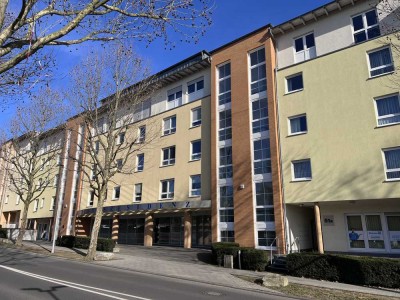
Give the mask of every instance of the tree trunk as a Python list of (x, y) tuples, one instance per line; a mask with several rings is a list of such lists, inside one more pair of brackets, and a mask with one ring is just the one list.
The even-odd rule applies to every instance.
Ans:
[(21, 246), (22, 244), (23, 238), (24, 236), (27, 223), (27, 218), (29, 206), (29, 202), (25, 203), (24, 204), (22, 215), (21, 222), (17, 239), (15, 244), (18, 246)]
[(86, 261), (90, 261), (94, 260), (96, 253), (97, 244), (98, 238), (102, 217), (103, 211), (103, 207), (104, 199), (106, 199), (106, 191), (107, 191), (106, 187), (103, 187), (100, 192), (99, 194), (97, 206), (96, 210), (95, 219), (92, 230), (91, 235), (91, 239), (87, 254), (85, 258)]

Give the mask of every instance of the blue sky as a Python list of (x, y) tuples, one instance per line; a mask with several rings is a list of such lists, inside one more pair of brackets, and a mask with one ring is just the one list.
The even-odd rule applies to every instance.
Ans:
[[(180, 43), (177, 36), (170, 36), (177, 40), (175, 49), (165, 51), (163, 41), (159, 40), (154, 42), (147, 47), (143, 44), (132, 41), (133, 45), (137, 52), (149, 62), (152, 72), (155, 73), (172, 65), (202, 50), (210, 51), (237, 38), (269, 23), (273, 25), (277, 25), (288, 20), (315, 8), (330, 2), (326, 0), (215, 0), (216, 6), (213, 15), (213, 23), (206, 33), (197, 44)], [(74, 65), (78, 64), (81, 58), (86, 57), (95, 45), (91, 44), (82, 44), (82, 45), (66, 48), (56, 48), (53, 50), (56, 57), (57, 69), (55, 73), (55, 78), (51, 85), (55, 88), (62, 88), (68, 81), (68, 72)], [(6, 111), (1, 113), (0, 121), (0, 125), (4, 125), (14, 115), (15, 107), (11, 106)]]

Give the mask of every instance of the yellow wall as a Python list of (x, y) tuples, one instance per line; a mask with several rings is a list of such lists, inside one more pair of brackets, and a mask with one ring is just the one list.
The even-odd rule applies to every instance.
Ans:
[[(206, 200), (210, 200), (210, 96), (200, 100), (194, 101), (176, 108), (154, 116), (131, 126), (128, 130), (127, 135), (138, 132), (139, 126), (146, 125), (146, 140), (152, 139), (152, 141), (145, 145), (143, 149), (130, 157), (135, 166), (136, 154), (145, 153), (144, 171), (131, 174), (116, 174), (108, 186), (108, 193), (105, 206), (114, 206), (118, 205), (131, 204), (134, 198), (134, 185), (137, 183), (142, 183), (142, 201), (139, 203), (153, 203), (160, 200), (160, 180), (175, 178), (174, 200), (161, 200), (164, 201), (171, 201)], [(202, 174), (202, 193), (201, 197), (189, 197), (190, 179), (190, 175), (197, 175)], [(162, 167), (161, 165), (162, 156), (161, 149), (176, 145), (176, 161), (174, 165)], [(174, 115), (177, 117), (176, 133), (162, 137), (162, 128), (163, 120), (168, 117)], [(202, 158), (198, 161), (190, 161), (190, 149), (191, 141), (202, 139)], [(200, 106), (202, 109), (202, 126), (191, 128), (191, 110)], [(85, 181), (80, 204), (80, 209), (84, 209), (88, 207), (89, 187)], [(113, 187), (117, 185), (121, 185), (121, 194), (119, 200), (111, 200), (113, 196)], [(96, 207), (96, 200), (93, 206)]]
[[(391, 75), (381, 76), (373, 79), (369, 78), (367, 51), (382, 47), (387, 37), (380, 40), (374, 40), (278, 71), (278, 92), (280, 127), (280, 137), (282, 152), (284, 187), (286, 203), (299, 203), (321, 201), (393, 198), (400, 198), (400, 181), (386, 183), (381, 149), (400, 146), (400, 125), (377, 128), (374, 98), (396, 92), (400, 86), (394, 87), (389, 80)], [(303, 182), (292, 182), (291, 161), (311, 158), (312, 180)], [(307, 117), (308, 133), (296, 136), (288, 136), (288, 117), (306, 113)], [(285, 94), (285, 77), (303, 72), (304, 90), (290, 94)], [(398, 57), (394, 54), (395, 65), (399, 67)]]

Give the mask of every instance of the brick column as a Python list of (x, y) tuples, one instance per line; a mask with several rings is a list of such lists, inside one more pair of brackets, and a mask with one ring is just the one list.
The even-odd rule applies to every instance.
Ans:
[(118, 240), (119, 224), (119, 217), (118, 215), (114, 215), (112, 221), (112, 226), (111, 239), (116, 241)]
[(192, 224), (192, 218), (190, 212), (185, 212), (184, 215), (184, 248), (191, 248), (191, 244)]
[(318, 252), (322, 254), (324, 253), (323, 238), (322, 233), (321, 220), (319, 203), (315, 203), (314, 206), (315, 219), (316, 227), (316, 236), (317, 240)]
[(149, 214), (146, 215), (145, 220), (144, 239), (144, 246), (149, 247), (151, 247), (153, 243), (154, 221), (153, 216), (154, 215), (149, 213)]

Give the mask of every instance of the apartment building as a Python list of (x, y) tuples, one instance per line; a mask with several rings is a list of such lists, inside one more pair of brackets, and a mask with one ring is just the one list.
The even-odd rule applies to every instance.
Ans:
[(286, 228), (288, 251), (317, 248), (320, 252), (327, 251), (383, 253), (400, 253), (400, 169), (399, 86), (392, 83), (392, 75), (399, 66), (399, 54), (389, 42), (387, 28), (399, 28), (398, 20), (371, 1), (335, 1), (273, 28), (276, 43), (277, 61), (277, 101), (279, 105), (279, 121), (283, 187), (287, 221)]
[[(54, 128), (42, 134), (43, 138), (38, 141), (38, 148), (37, 155), (31, 154), (33, 145), (28, 138), (23, 137), (16, 143), (9, 142), (4, 145), (10, 149), (6, 155), (13, 155), (15, 160), (20, 161), (14, 165), (8, 160), (2, 160), (2, 185), (1, 198), (2, 202), (1, 211), (1, 219), (0, 223), (3, 228), (15, 229), (19, 228), (24, 208), (24, 203), (16, 189), (24, 191), (27, 188), (22, 186), (27, 182), (20, 177), (25, 176), (29, 173), (23, 169), (26, 168), (35, 169), (34, 174), (34, 178), (36, 187), (33, 194), (36, 199), (29, 204), (27, 215), (27, 229), (26, 238), (35, 240), (40, 239), (50, 240), (51, 236), (51, 229), (54, 223), (54, 217), (56, 200), (60, 183), (61, 157), (63, 141), (63, 130), (60, 128)], [(16, 237), (17, 231), (11, 230), (12, 237)], [(18, 150), (14, 149), (17, 144)]]
[[(133, 159), (134, 173), (129, 175), (117, 173), (108, 186), (107, 198), (104, 204), (104, 212), (99, 236), (113, 238), (121, 244), (156, 245), (171, 245), (188, 247), (209, 245), (211, 241), (211, 230), (210, 167), (210, 57), (208, 53), (201, 52), (155, 75), (158, 88), (143, 104), (141, 108), (135, 111), (135, 121), (129, 125), (120, 142), (129, 135), (137, 135), (137, 139), (141, 144)], [(74, 182), (70, 195), (76, 204), (77, 214), (75, 233), (79, 235), (89, 235), (97, 202), (96, 198), (89, 185), (74, 167), (75, 171), (70, 173), (67, 181)], [(97, 124), (103, 128), (106, 124)], [(83, 126), (76, 122), (76, 126)]]

